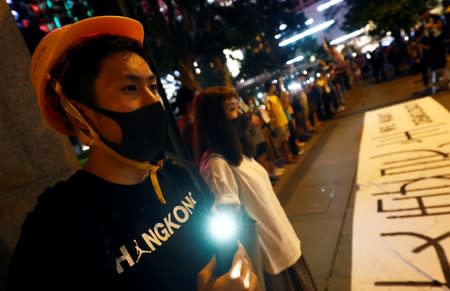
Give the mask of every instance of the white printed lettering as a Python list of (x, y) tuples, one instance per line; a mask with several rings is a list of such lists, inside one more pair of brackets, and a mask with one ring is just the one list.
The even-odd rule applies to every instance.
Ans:
[[(192, 210), (190, 209), (194, 209), (195, 205), (196, 202), (192, 199), (192, 196), (185, 196), (185, 200), (187, 201), (182, 201), (182, 205), (188, 210), (190, 214), (192, 214)], [(188, 194), (192, 195), (191, 193)]]
[(161, 242), (157, 237), (154, 232), (150, 229), (147, 231), (151, 234), (150, 235), (147, 233), (142, 233), (142, 237), (146, 243), (150, 248), (153, 251), (155, 251), (155, 248), (152, 243), (154, 243), (158, 245), (159, 246), (161, 246)]
[(165, 225), (161, 223), (157, 223), (154, 228), (154, 230), (156, 234), (161, 241), (167, 241), (167, 240), (170, 236), (170, 235), (166, 228), (165, 229)]
[[(176, 206), (164, 217), (163, 222), (158, 222), (154, 224), (153, 228), (149, 228), (147, 232), (141, 234), (142, 238), (147, 245), (149, 249), (142, 249), (135, 238), (133, 241), (136, 252), (136, 258), (133, 262), (133, 260), (125, 246), (120, 247), (120, 249), (122, 256), (116, 258), (116, 269), (119, 274), (125, 271), (121, 264), (125, 260), (130, 267), (140, 262), (144, 255), (149, 255), (170, 238), (174, 234), (174, 230), (180, 229), (182, 223), (186, 223), (189, 219), (194, 209), (197, 202), (193, 199), (191, 191), (187, 194), (178, 206)], [(172, 222), (172, 213), (174, 218)]]
[(123, 272), (124, 270), (121, 264), (124, 261), (126, 261), (131, 268), (134, 264), (134, 262), (128, 251), (125, 246), (121, 246), (120, 249), (121, 254), (122, 252), (122, 256), (120, 257), (116, 257), (116, 269), (119, 274)]
[(171, 214), (169, 213), (167, 217), (164, 218), (164, 222), (168, 230), (171, 235), (174, 233), (172, 229), (172, 228), (179, 229), (180, 227), (180, 225), (172, 222), (171, 219)]
[[(189, 212), (182, 206), (179, 205), (174, 208), (173, 213), (178, 222), (183, 223), (185, 223), (189, 218)], [(183, 214), (183, 215), (182, 219), (179, 215), (179, 212), (180, 210)]]

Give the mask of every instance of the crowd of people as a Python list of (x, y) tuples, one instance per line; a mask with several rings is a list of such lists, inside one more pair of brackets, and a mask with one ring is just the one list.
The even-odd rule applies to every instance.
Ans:
[[(335, 62), (320, 61), (317, 69), (310, 68), (300, 72), (296, 75), (295, 80), (288, 80), (296, 84), (295, 89), (286, 85), (287, 79), (282, 77), (268, 80), (263, 84), (265, 93), (262, 98), (251, 96), (239, 97), (239, 104), (241, 112), (248, 119), (249, 125), (248, 131), (255, 145), (255, 151), (251, 156), (268, 172), (272, 182), (276, 182), (284, 173), (286, 164), (295, 163), (304, 152), (305, 145), (310, 139), (321, 127), (323, 122), (333, 118), (336, 114), (345, 110), (344, 97), (346, 93), (350, 88), (350, 78), (347, 74), (347, 70), (339, 70)], [(183, 139), (190, 151), (194, 155), (194, 101), (196, 93), (183, 86), (178, 92), (176, 103), (178, 107), (178, 127)]]
[(393, 72), (389, 75), (396, 77), (403, 73), (421, 74), (422, 80), (424, 87), (424, 92), (429, 93), (431, 88), (433, 72), (434, 74), (447, 66), (447, 56), (450, 51), (450, 1), (442, 1), (443, 8), (441, 13), (433, 12), (428, 8), (422, 11), (418, 17), (417, 25), (409, 32), (402, 32), (398, 31), (390, 35), (385, 40), (379, 39), (375, 49), (363, 53), (358, 49), (351, 47), (344, 49), (347, 59), (349, 60), (355, 81), (366, 80), (373, 80), (376, 82), (383, 82), (388, 80), (388, 70)]
[(430, 88), (430, 77), (431, 73), (437, 71), (446, 67), (447, 61), (448, 44), (450, 40), (449, 27), (450, 23), (447, 23), (448, 13), (448, 0), (444, 4), (444, 14), (441, 15), (432, 13), (428, 10), (423, 11), (421, 17), (421, 21), (416, 33), (410, 42), (409, 51), (414, 60), (415, 69), (421, 72), (423, 83), (427, 92)]

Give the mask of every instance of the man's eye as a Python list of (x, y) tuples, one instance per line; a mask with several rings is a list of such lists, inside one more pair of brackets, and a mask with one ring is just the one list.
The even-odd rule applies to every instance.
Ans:
[(124, 90), (129, 91), (136, 91), (137, 89), (138, 88), (134, 85), (128, 85), (130, 86), (126, 86), (124, 89)]
[(157, 84), (149, 84), (149, 89), (154, 92), (157, 92), (158, 88), (157, 89)]

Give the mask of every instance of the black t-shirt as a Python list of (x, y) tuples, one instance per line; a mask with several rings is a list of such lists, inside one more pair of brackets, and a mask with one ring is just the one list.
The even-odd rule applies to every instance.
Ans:
[(65, 182), (60, 182), (40, 195), (37, 206), (27, 217), (10, 266), (9, 283), (10, 290), (21, 290), (28, 286), (43, 290), (196, 290), (197, 273), (206, 265), (213, 255), (212, 241), (207, 234), (207, 219), (214, 199), (200, 178), (202, 188), (200, 192), (186, 169), (167, 159), (162, 169), (158, 171), (158, 179), (167, 204), (160, 204), (149, 178), (137, 185), (119, 185), (110, 183), (81, 169)]

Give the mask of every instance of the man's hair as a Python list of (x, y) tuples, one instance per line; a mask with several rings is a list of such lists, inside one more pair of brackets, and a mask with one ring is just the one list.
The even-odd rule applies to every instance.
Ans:
[(104, 34), (94, 37), (90, 37), (82, 40), (67, 50), (61, 61), (54, 66), (50, 74), (53, 80), (49, 84), (46, 89), (48, 93), (54, 94), (54, 81), (58, 80), (62, 86), (62, 90), (69, 100), (75, 100), (81, 103), (90, 105), (95, 104), (95, 82), (98, 77), (103, 61), (110, 56), (117, 53), (129, 52), (133, 52), (146, 59), (144, 51), (136, 41), (128, 38)]
[(176, 95), (176, 105), (178, 106), (179, 110), (179, 114), (182, 115), (186, 113), (186, 105), (189, 103), (193, 102), (195, 94), (193, 90), (185, 86), (182, 86), (178, 91)]
[(243, 157), (243, 153), (239, 138), (232, 126), (231, 121), (227, 118), (224, 105), (225, 101), (232, 98), (239, 98), (236, 92), (233, 88), (217, 86), (219, 87), (211, 87), (201, 91), (195, 100), (195, 132), (194, 130), (195, 141), (194, 145), (196, 161), (200, 162), (201, 155), (206, 151), (221, 154), (230, 165), (237, 166), (241, 163)]

